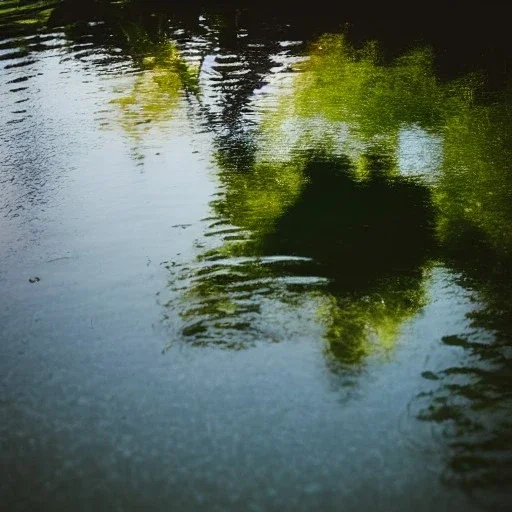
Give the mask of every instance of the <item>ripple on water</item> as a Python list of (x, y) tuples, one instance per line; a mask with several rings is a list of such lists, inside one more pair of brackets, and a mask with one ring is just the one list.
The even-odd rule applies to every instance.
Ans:
[[(249, 250), (247, 254), (238, 256), (225, 253), (225, 246), (216, 246), (217, 241), (226, 244), (251, 244), (251, 234), (224, 221), (208, 219), (209, 227), (205, 233), (206, 240), (213, 239), (210, 244), (213, 248), (202, 253), (195, 262), (184, 264), (173, 262), (164, 263), (172, 275), (169, 285), (171, 298), (164, 305), (164, 317), (172, 320), (175, 329), (176, 314), (180, 319), (180, 324), (170, 345), (179, 340), (194, 346), (214, 346), (235, 349), (247, 348), (259, 342), (271, 343), (291, 339), (303, 329), (308, 330), (315, 315), (311, 312), (305, 313), (311, 306), (306, 298), (328, 282), (325, 278), (309, 273), (312, 263), (310, 258), (281, 255), (255, 255)], [(290, 322), (283, 328), (272, 320), (280, 315), (290, 318)]]

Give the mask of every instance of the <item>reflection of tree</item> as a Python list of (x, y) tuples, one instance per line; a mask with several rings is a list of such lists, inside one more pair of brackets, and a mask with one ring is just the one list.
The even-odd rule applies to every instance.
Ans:
[(285, 165), (261, 162), (243, 172), (222, 173), (226, 194), (213, 205), (229, 227), (215, 227), (225, 242), (220, 248), (204, 254), (202, 264), (186, 276), (189, 286), (182, 312), (187, 321), (185, 332), (196, 343), (225, 343), (227, 332), (218, 328), (237, 325), (239, 345), (246, 339), (258, 339), (258, 333), (252, 331), (263, 302), (299, 302), (306, 300), (316, 304), (314, 316), (325, 325), (329, 351), (343, 362), (355, 362), (374, 351), (392, 347), (398, 335), (401, 324), (424, 304), (423, 269), (433, 249), (433, 213), (427, 189), (403, 178), (386, 178), (386, 169), (373, 168), (369, 178), (363, 182), (356, 179), (354, 168), (347, 159), (314, 152), (303, 154)]
[(512, 213), (509, 192), (511, 186), (509, 169), (512, 145), (510, 95), (504, 95), (498, 103), (483, 102), (481, 79), (472, 76), (445, 85), (436, 80), (431, 51), (418, 49), (397, 59), (390, 65), (382, 65), (374, 44), (356, 52), (342, 36), (326, 36), (313, 46), (311, 59), (302, 66), (303, 73), (298, 74), (293, 91), (282, 100), (280, 110), (266, 122), (263, 135), (264, 145), (260, 152), (270, 154), (279, 152), (282, 140), (288, 138), (286, 123), (293, 121), (296, 145), (322, 144), (334, 151), (343, 151), (354, 159), (362, 177), (366, 172), (368, 149), (396, 164), (400, 130), (414, 125), (441, 138), (440, 178), (435, 177), (434, 200), (440, 209), (439, 234), (445, 244), (457, 246), (463, 233), (468, 232), (471, 240), (477, 231), (495, 248), (510, 250), (512, 239), (510, 231)]
[(122, 109), (121, 125), (129, 133), (136, 136), (140, 131), (141, 127), (147, 127), (148, 123), (154, 124), (166, 121), (172, 118), (175, 110), (179, 105), (182, 94), (189, 93), (195, 94), (198, 92), (197, 79), (198, 70), (186, 64), (173, 43), (166, 39), (154, 42), (139, 26), (132, 24), (127, 24), (122, 27), (125, 35), (127, 44), (138, 66), (143, 71), (136, 78), (131, 90), (128, 94), (114, 100)]
[[(328, 124), (343, 123), (349, 133), (341, 143), (352, 150), (358, 161), (368, 146), (381, 147), (391, 162), (397, 162), (398, 133), (402, 126), (417, 125), (442, 139), (439, 169), (434, 177), (429, 177), (433, 198), (438, 210), (436, 228), (440, 244), (436, 257), (461, 274), (465, 286), (474, 289), (483, 306), (470, 315), (473, 332), (455, 333), (442, 339), (445, 344), (464, 348), (468, 357), (461, 366), (448, 368), (436, 374), (427, 373), (428, 378), (437, 379), (439, 385), (433, 391), (422, 396), (418, 418), (441, 424), (452, 448), (446, 475), (449, 480), (473, 488), (491, 485), (498, 486), (508, 483), (512, 473), (510, 412), (512, 408), (510, 349), (512, 308), (511, 284), (512, 214), (510, 195), (512, 188), (510, 166), (512, 146), (510, 96), (486, 99), (479, 80), (471, 77), (444, 85), (436, 81), (431, 63), (419, 50), (387, 67), (379, 65), (377, 57), (366, 50), (359, 55), (346, 48), (344, 40), (324, 38), (314, 50), (314, 58), (307, 63), (304, 75), (298, 76), (297, 93), (283, 106), (283, 111), (302, 120), (318, 115)], [(273, 119), (270, 126), (277, 131), (283, 119)], [(411, 246), (423, 251), (420, 240), (411, 239)], [(345, 315), (352, 315), (350, 306), (338, 309)], [(309, 131), (307, 142), (322, 135)], [(336, 314), (330, 313), (331, 322), (336, 327)], [(326, 194), (326, 204), (334, 202)], [(325, 189), (342, 189), (333, 185)]]
[[(133, 135), (142, 133), (156, 122), (172, 118), (182, 96), (196, 96), (199, 101), (191, 113), (202, 117), (208, 129), (214, 132), (217, 146), (241, 166), (252, 158), (253, 151), (246, 136), (247, 120), (244, 116), (249, 109), (252, 92), (264, 84), (265, 76), (273, 65), (271, 57), (277, 45), (271, 30), (253, 37), (238, 25), (239, 10), (227, 6), (201, 10), (196, 4), (188, 7), (151, 2), (135, 2), (119, 3), (104, 1), (96, 2), (87, 9), (87, 0), (76, 3), (66, 1), (53, 13), (52, 24), (64, 24), (69, 39), (79, 39), (83, 36), (84, 24), (87, 20), (100, 20), (104, 23), (93, 28), (85, 25), (96, 44), (108, 50), (121, 48), (123, 55), (128, 56), (142, 72), (136, 79), (130, 92), (117, 100), (124, 113), (120, 122)], [(200, 75), (205, 59), (209, 63)], [(119, 58), (117, 53), (111, 57)]]
[[(512, 159), (512, 113), (511, 94), (504, 95), (494, 104), (475, 105), (461, 110), (449, 119), (445, 131), (445, 143), (443, 172), (438, 184), (439, 189), (438, 200), (443, 214), (440, 226), (440, 233), (450, 250), (470, 254), (472, 244), (486, 245), (492, 254), (484, 256), (489, 263), (496, 257), (501, 259), (509, 257), (512, 252), (512, 203), (511, 199), (512, 181), (511, 165)], [(485, 265), (485, 261), (479, 262)]]
[[(433, 392), (420, 397), (425, 405), (419, 409), (418, 418), (443, 424), (452, 449), (446, 477), (471, 488), (509, 483), (512, 469), (511, 451), (512, 367), (510, 363), (512, 303), (512, 266), (511, 151), (512, 145), (510, 93), (486, 99), (480, 79), (471, 76), (445, 85), (436, 80), (430, 54), (419, 49), (384, 67), (371, 45), (359, 53), (348, 47), (344, 38), (328, 36), (320, 40), (297, 80), (292, 94), (285, 98), (278, 115), (267, 122), (271, 134), (262, 153), (273, 154), (272, 147), (279, 147), (279, 134), (287, 138), (286, 121), (292, 118), (298, 134), (297, 145), (319, 143), (338, 151), (340, 147), (353, 157), (362, 185), (368, 181), (368, 148), (377, 149), (387, 162), (388, 177), (401, 171), (398, 160), (398, 132), (405, 126), (417, 126), (441, 139), (439, 166), (434, 176), (426, 176), (437, 211), (436, 228), (438, 240), (437, 258), (461, 274), (464, 286), (474, 289), (483, 306), (470, 315), (473, 332), (456, 333), (442, 338), (445, 344), (464, 348), (468, 357), (461, 366), (425, 376), (438, 380), (438, 386)], [(280, 225), (296, 226), (296, 236), (286, 239), (286, 229), (277, 232), (276, 239), (295, 250), (321, 259), (323, 251), (331, 257), (337, 254), (334, 246), (315, 245), (316, 239), (327, 240), (336, 227), (328, 222), (343, 211), (339, 204), (347, 205), (347, 211), (357, 218), (361, 209), (379, 207), (386, 194), (384, 187), (376, 186), (376, 193), (359, 202), (352, 188), (338, 182), (330, 172), (325, 187), (312, 187), (278, 220)], [(378, 222), (378, 231), (389, 245), (418, 252), (416, 256), (406, 252), (403, 261), (420, 262), (428, 237), (402, 220), (407, 213), (406, 208), (388, 225), (397, 227), (396, 235), (386, 227), (386, 221)], [(345, 302), (342, 294), (328, 314), (328, 336), (347, 333), (353, 341), (361, 337), (365, 318), (358, 309), (356, 300)], [(347, 268), (358, 269), (364, 264), (368, 280), (375, 283), (387, 275), (386, 269), (366, 262), (363, 255), (378, 254), (378, 261), (397, 261), (378, 248), (387, 246), (378, 242), (371, 251), (354, 251), (362, 261), (352, 261)], [(421, 304), (420, 285), (396, 285), (391, 288), (402, 303), (403, 319)], [(317, 226), (327, 225), (326, 233), (312, 236), (304, 226), (315, 213), (306, 203), (326, 212)], [(384, 318), (381, 339), (386, 337), (390, 317), (401, 319), (396, 312), (390, 315), (368, 308), (372, 325), (380, 325), (379, 314)], [(420, 219), (430, 208), (424, 206), (409, 210), (414, 222), (425, 225)], [(360, 321), (338, 325), (338, 316), (354, 318), (360, 314)], [(428, 204), (428, 195), (417, 195), (414, 204)], [(364, 352), (365, 342), (354, 344), (356, 356)], [(355, 279), (354, 289), (363, 290), (366, 283)], [(339, 344), (345, 358), (350, 345)], [(412, 307), (406, 308), (408, 294), (413, 294)], [(396, 272), (401, 280), (411, 272)], [(405, 197), (412, 197), (401, 182)], [(384, 292), (377, 292), (384, 297), (384, 305), (389, 302)], [(408, 237), (410, 244), (401, 241), (400, 236)], [(345, 234), (341, 239), (352, 241)]]
[[(319, 294), (316, 280), (314, 287), (303, 286), (303, 293), (309, 291), (318, 305), (316, 316), (325, 323), (330, 350), (344, 361), (357, 361), (378, 347), (393, 346), (401, 324), (418, 310), (424, 302), (423, 269), (434, 248), (433, 234), (434, 218), (430, 195), (424, 187), (397, 176), (394, 154), (399, 127), (420, 111), (426, 115), (425, 125), (432, 123), (433, 116), (426, 106), (429, 101), (423, 97), (421, 108), (413, 102), (412, 90), (419, 87), (410, 80), (431, 67), (431, 58), (418, 53), (415, 57), (403, 58), (393, 71), (378, 65), (375, 50), (366, 50), (362, 63), (344, 50), (340, 54), (342, 39), (337, 39), (328, 57), (335, 55), (336, 62), (309, 61), (306, 71), (297, 77), (298, 88), (290, 95), (292, 106), (283, 103), (277, 114), (264, 123), (259, 145), (248, 137), (251, 158), (234, 161), (229, 152), (219, 151), (218, 160), (224, 195), (213, 207), (225, 222), (240, 229), (245, 236), (230, 234), (229, 239), (213, 255), (217, 263), (235, 258), (297, 257), (308, 259), (280, 265), (274, 272), (271, 264), (231, 268), (233, 275), (243, 275), (242, 281), (253, 282), (252, 269), (265, 270), (267, 281), (272, 277), (326, 278), (330, 284)], [(271, 159), (272, 148), (283, 144), (280, 127), (288, 118), (323, 116), (325, 121), (317, 132), (308, 131), (295, 142), (295, 148), (322, 146), (320, 151), (290, 153), (280, 160)], [(347, 147), (352, 158), (336, 155), (340, 150), (333, 141), (325, 143), (325, 134), (335, 123), (347, 125), (363, 142), (356, 154)], [(217, 287), (201, 298), (210, 304), (215, 303), (215, 296), (225, 298), (231, 269), (223, 265), (223, 292)], [(383, 79), (385, 83), (368, 105), (368, 86)], [(192, 331), (202, 339), (208, 330), (204, 315)], [(197, 292), (205, 289), (196, 277), (189, 293), (199, 300)], [(341, 58), (357, 67), (338, 75)], [(430, 98), (435, 84), (431, 73), (424, 88)], [(409, 98), (408, 111), (400, 113), (404, 98)], [(321, 66), (316, 77), (307, 72)], [(411, 89), (405, 92), (396, 84), (405, 84)], [(350, 82), (340, 87), (343, 78)], [(287, 295), (278, 287), (281, 298)], [(250, 329), (250, 323), (243, 323), (245, 329)], [(296, 290), (296, 280), (290, 288)], [(391, 109), (396, 115), (387, 116)], [(343, 93), (353, 94), (347, 99)]]
[(373, 157), (396, 162), (399, 134), (402, 129), (413, 126), (418, 127), (429, 133), (440, 133), (447, 116), (457, 110), (465, 98), (450, 94), (450, 89), (438, 83), (435, 75), (432, 51), (425, 49), (417, 49), (398, 58), (389, 65), (383, 64), (376, 44), (368, 44), (361, 50), (354, 50), (343, 36), (323, 36), (312, 46), (311, 58), (301, 65), (293, 87), (288, 94), (283, 96), (276, 114), (267, 119), (263, 131), (264, 151), (274, 153), (280, 149), (276, 145), (284, 138), (293, 136), (297, 145), (321, 145), (335, 152), (343, 152), (349, 155), (363, 171), (366, 163), (366, 154), (371, 151)]
[[(251, 139), (252, 157), (239, 165), (225, 152), (218, 157), (223, 194), (213, 206), (219, 220), (215, 228), (224, 241), (218, 249), (205, 253), (202, 270), (192, 270), (183, 311), (191, 329), (185, 332), (195, 343), (218, 343), (225, 335), (226, 318), (235, 329), (230, 331), (231, 340), (264, 339), (255, 329), (264, 303), (311, 301), (323, 324), (330, 353), (340, 361), (357, 364), (376, 349), (392, 347), (402, 323), (415, 314), (425, 301), (424, 274), (431, 256), (460, 273), (464, 286), (474, 289), (483, 306), (471, 315), (473, 332), (455, 333), (442, 339), (445, 344), (464, 348), (468, 357), (461, 366), (424, 374), (435, 381), (433, 391), (421, 397), (418, 418), (445, 426), (451, 449), (446, 476), (470, 487), (507, 484), (511, 474), (510, 412), (512, 408), (510, 351), (511, 279), (510, 139), (510, 97), (486, 98), (479, 79), (471, 77), (446, 84), (437, 81), (430, 51), (417, 50), (383, 66), (374, 45), (356, 53), (341, 37), (324, 37), (313, 49), (312, 57), (302, 68), (289, 95), (282, 96), (280, 108), (264, 122), (258, 136)], [(438, 166), (433, 175), (406, 179), (399, 158), (400, 130), (416, 126), (440, 140)]]
[(375, 44), (367, 44), (362, 50), (356, 51), (340, 36), (325, 36), (314, 45), (310, 59), (305, 65), (306, 72), (298, 78), (297, 89), (298, 95), (294, 101), (296, 115), (303, 117), (319, 115), (330, 121), (344, 122), (367, 138), (396, 131), (402, 123), (414, 123), (427, 128), (440, 119), (440, 114), (436, 99), (439, 94), (433, 68), (433, 54), (423, 49), (408, 53), (394, 61), (391, 66), (380, 65), (380, 54)]
[(418, 311), (424, 301), (423, 268), (434, 250), (433, 229), (434, 214), (427, 189), (406, 179), (386, 177), (386, 169), (381, 167), (370, 168), (370, 176), (362, 182), (354, 179), (355, 171), (346, 159), (321, 157), (314, 155), (307, 163), (304, 169), (305, 184), (299, 198), (278, 220), (274, 229), (265, 239), (265, 251), (310, 257), (321, 267), (315, 270), (329, 278), (329, 299), (322, 307), (322, 316), (328, 326), (326, 335), (332, 349), (340, 358), (358, 360), (379, 345), (392, 346), (397, 337), (401, 323)]

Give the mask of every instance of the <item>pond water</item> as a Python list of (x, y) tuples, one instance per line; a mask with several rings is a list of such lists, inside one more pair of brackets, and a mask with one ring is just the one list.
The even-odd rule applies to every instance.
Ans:
[(298, 10), (248, 2), (207, 8), (193, 2), (179, 9), (170, 2), (5, 1), (0, 3), (0, 417), (0, 498), (5, 510), (212, 510), (384, 510), (510, 510), (512, 469), (512, 170), (512, 95), (505, 18), (498, 13), (447, 12), (442, 20), (433, 12), (419, 18), (398, 12), (365, 12), (364, 8)]

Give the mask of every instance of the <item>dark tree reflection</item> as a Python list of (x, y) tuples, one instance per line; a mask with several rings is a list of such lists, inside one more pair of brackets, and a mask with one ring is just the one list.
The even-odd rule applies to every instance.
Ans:
[(267, 338), (255, 327), (265, 319), (261, 311), (275, 303), (298, 304), (305, 301), (315, 305), (307, 322), (318, 321), (324, 325), (328, 351), (342, 363), (360, 362), (373, 351), (392, 348), (403, 322), (416, 313), (425, 301), (423, 278), (430, 260), (435, 253), (434, 210), (428, 189), (414, 181), (392, 176), (376, 155), (367, 157), (374, 163), (365, 181), (357, 181), (353, 166), (347, 158), (331, 156), (313, 151), (302, 154), (286, 166), (281, 166), (281, 192), (273, 187), (279, 168), (276, 164), (261, 163), (243, 173), (232, 171), (225, 174), (226, 194), (212, 205), (219, 215), (210, 235), (219, 235), (223, 242), (218, 248), (203, 254), (199, 267), (185, 272), (181, 277), (188, 283), (181, 314), (187, 322), (183, 333), (195, 344), (217, 344), (240, 347)]

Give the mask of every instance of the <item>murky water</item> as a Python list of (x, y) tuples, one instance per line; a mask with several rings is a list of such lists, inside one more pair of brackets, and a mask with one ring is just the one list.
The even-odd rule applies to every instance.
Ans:
[[(5, 510), (465, 510), (509, 510), (512, 469), (512, 275), (512, 111), (508, 52), (500, 16), (459, 17), (453, 13), (433, 30), (428, 15), (422, 23), (352, 10), (299, 12), (267, 6), (176, 7), (160, 2), (26, 2), (11, 0), (0, 3), (0, 342), (0, 499)], [(484, 44), (477, 46), (472, 35), (477, 27)]]

